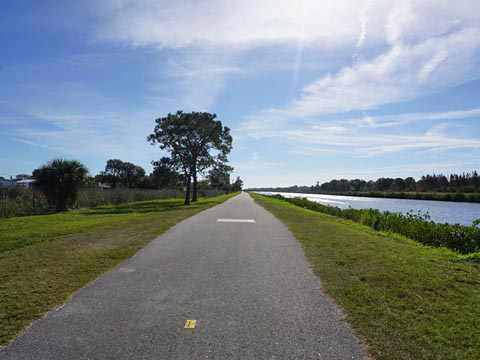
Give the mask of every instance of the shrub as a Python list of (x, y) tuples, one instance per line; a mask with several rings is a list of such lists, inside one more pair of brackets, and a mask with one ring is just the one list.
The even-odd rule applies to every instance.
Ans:
[(84, 182), (88, 172), (87, 168), (79, 162), (74, 160), (54, 159), (33, 172), (34, 177), (37, 181), (37, 185), (44, 193), (51, 209), (60, 212), (64, 211), (73, 206), (77, 198), (79, 189)]

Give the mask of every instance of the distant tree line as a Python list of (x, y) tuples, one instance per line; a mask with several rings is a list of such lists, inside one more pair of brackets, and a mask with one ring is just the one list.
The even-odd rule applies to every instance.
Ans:
[(343, 192), (382, 191), (405, 192), (463, 192), (467, 193), (480, 192), (480, 178), (477, 172), (474, 171), (470, 173), (456, 174), (452, 174), (448, 176), (442, 174), (424, 175), (417, 182), (413, 177), (401, 178), (380, 178), (375, 181), (367, 181), (358, 179), (350, 180), (340, 179), (342, 180), (334, 180), (319, 185), (311, 186), (311, 191), (334, 192)]
[(266, 191), (293, 192), (324, 193), (344, 193), (379, 192), (429, 192), (450, 193), (454, 192), (467, 193), (480, 193), (480, 177), (476, 171), (468, 173), (446, 175), (440, 174), (426, 175), (417, 180), (412, 177), (402, 178), (380, 178), (374, 181), (372, 180), (368, 181), (359, 179), (347, 180), (348, 179), (333, 180), (320, 184), (318, 181), (316, 185), (308, 186), (299, 186), (295, 185), (290, 187), (274, 188), (258, 188), (249, 190)]
[[(185, 177), (180, 173), (172, 160), (168, 157), (163, 157), (158, 160), (152, 161), (153, 171), (149, 174), (141, 167), (128, 162), (124, 162), (119, 159), (111, 159), (107, 161), (104, 171), (101, 171), (98, 175), (86, 179), (85, 183), (91, 186), (107, 186), (111, 188), (125, 188), (156, 189), (160, 190), (167, 189), (184, 189), (186, 185)], [(202, 194), (208, 190), (218, 190), (228, 192), (233, 192), (242, 190), (243, 182), (238, 176), (234, 182), (231, 182), (230, 175), (234, 168), (225, 164), (217, 164), (206, 173), (203, 180), (197, 181), (198, 191)]]

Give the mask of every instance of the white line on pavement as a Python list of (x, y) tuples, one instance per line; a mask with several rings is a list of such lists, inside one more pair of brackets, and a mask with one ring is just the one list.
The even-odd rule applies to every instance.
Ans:
[(251, 219), (217, 219), (217, 222), (224, 222), (241, 223), (255, 223), (255, 220)]

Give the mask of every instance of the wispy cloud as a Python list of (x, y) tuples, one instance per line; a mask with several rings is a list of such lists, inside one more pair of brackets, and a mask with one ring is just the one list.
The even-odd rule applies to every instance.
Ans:
[[(288, 144), (287, 148), (289, 153), (305, 156), (311, 156), (339, 154), (354, 154), (358, 156), (373, 156), (414, 151), (431, 151), (440, 152), (455, 149), (480, 149), (480, 140), (469, 131), (464, 122), (460, 123), (456, 121), (467, 119), (472, 119), (472, 123), (480, 118), (480, 109), (476, 108), (467, 110), (424, 113), (411, 113), (377, 116), (371, 116), (365, 115), (359, 118), (353, 118), (333, 120), (324, 120), (316, 122), (303, 124), (297, 122), (295, 127), (283, 127), (271, 128), (267, 127), (244, 130), (257, 140), (271, 139)], [(420, 133), (409, 125), (416, 122), (421, 124), (426, 130)]]
[(281, 122), (288, 122), (293, 120), (356, 110), (366, 110), (375, 109), (382, 105), (414, 99), (480, 77), (480, 26), (458, 31), (440, 38), (432, 38), (416, 44), (394, 45), (387, 51), (374, 58), (340, 70), (337, 74), (324, 76), (306, 86), (299, 97), (281, 108), (270, 108), (247, 118), (245, 127), (253, 128), (272, 125), (277, 126)]
[[(328, 128), (334, 126), (340, 131), (354, 128), (358, 129), (363, 128), (378, 128), (399, 127), (411, 123), (420, 122), (443, 121), (453, 121), (463, 119), (480, 119), (480, 108), (476, 108), (472, 109), (440, 112), (407, 113), (402, 114), (370, 116), (365, 112), (362, 117), (354, 118), (350, 118), (329, 122)], [(318, 124), (317, 128), (324, 128), (325, 124)]]
[[(204, 110), (212, 106), (218, 95), (233, 74), (239, 74), (261, 66), (269, 70), (281, 67), (285, 61), (276, 56), (272, 64), (262, 65), (262, 59), (251, 59), (248, 55), (255, 51), (269, 49), (268, 53), (277, 53), (283, 49), (293, 52), (294, 62), (287, 65), (293, 70), (292, 82), (294, 90), (297, 85), (301, 57), (303, 50), (323, 48), (332, 49), (339, 48), (354, 48), (358, 30), (346, 25), (356, 21), (359, 12), (368, 1), (349, 2), (302, 0), (294, 5), (289, 1), (262, 0), (258, 1), (250, 0), (237, 2), (209, 0), (199, 2), (181, 1), (176, 2), (143, 0), (131, 1), (120, 1), (113, 0), (97, 3), (97, 12), (101, 18), (96, 33), (96, 41), (114, 43), (135, 48), (141, 47), (159, 51), (167, 49), (173, 51), (172, 57), (167, 63), (167, 72), (178, 80), (180, 98), (191, 108)], [(372, 44), (383, 40), (376, 36), (372, 36)]]
[(15, 127), (3, 131), (16, 140), (26, 144), (66, 154), (80, 156), (97, 156), (105, 158), (119, 157), (143, 160), (143, 155), (148, 149), (141, 140), (146, 138), (146, 131), (142, 131), (143, 126), (134, 129), (128, 125), (129, 121), (128, 116), (118, 113), (83, 113), (77, 109), (78, 113), (57, 113), (33, 112), (29, 114), (24, 114), (19, 118), (11, 117), (17, 122)]
[(219, 93), (223, 90), (229, 77), (240, 74), (244, 72), (228, 55), (221, 56), (215, 53), (194, 51), (194, 53), (189, 52), (184, 52), (178, 59), (170, 58), (167, 62), (167, 67), (163, 75), (173, 78), (179, 88), (178, 91), (179, 101), (185, 108), (195, 110), (207, 110), (211, 107)]
[(231, 1), (209, 0), (199, 2), (181, 1), (176, 2), (143, 0), (117, 1), (103, 1), (99, 6), (99, 13), (104, 17), (97, 33), (97, 39), (101, 41), (110, 41), (133, 46), (150, 46), (160, 48), (223, 48), (248, 49), (271, 45), (290, 43), (296, 44), (299, 38), (310, 44), (321, 44), (329, 47), (355, 44), (356, 29), (344, 25), (355, 21), (359, 12), (367, 1), (327, 1), (303, 0), (294, 4), (287, 0), (261, 0)]

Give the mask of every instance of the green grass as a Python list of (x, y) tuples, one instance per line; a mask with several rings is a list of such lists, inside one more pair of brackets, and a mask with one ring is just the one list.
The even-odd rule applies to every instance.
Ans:
[(398, 235), (377, 232), (369, 227), (343, 219), (301, 208), (283, 201), (252, 194), (256, 202), (263, 206), (286, 224), (300, 242), (314, 270), (321, 278), (324, 289), (343, 309), (347, 320), (364, 341), (373, 357), (381, 359), (480, 359), (480, 264), (463, 261), (461, 256), (447, 249), (428, 247)]
[(62, 214), (22, 217), (0, 220), (0, 345), (8, 343), (32, 322), (40, 318), (54, 307), (66, 301), (72, 293), (87, 284), (101, 274), (130, 257), (152, 239), (179, 222), (199, 212), (223, 202), (236, 194), (231, 194), (209, 199), (202, 199), (188, 206), (184, 206), (181, 199), (151, 201), (81, 210)]

